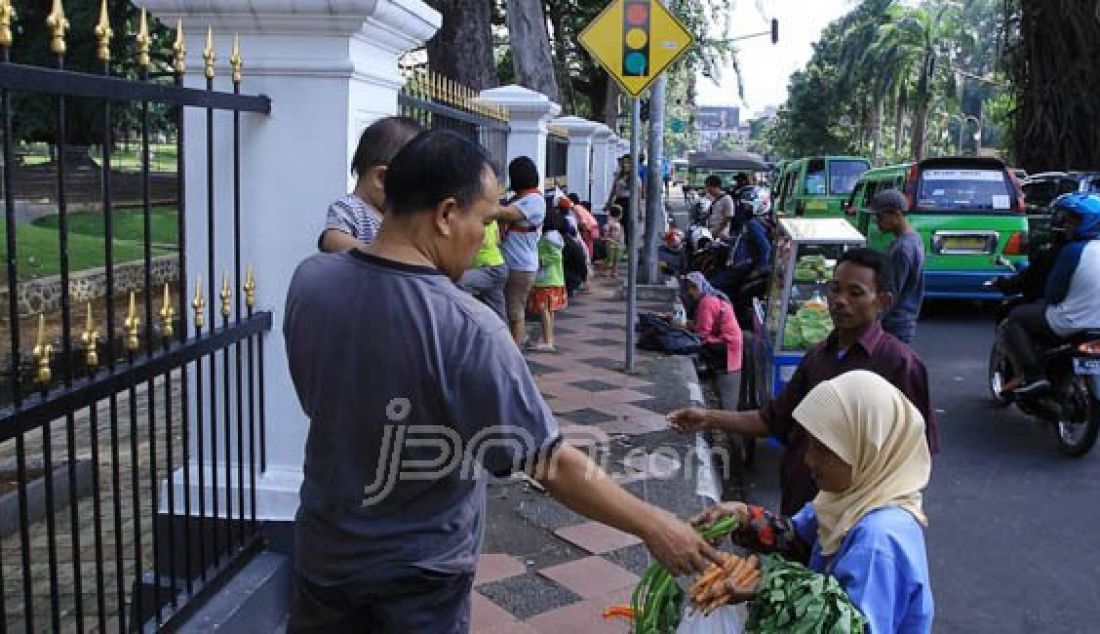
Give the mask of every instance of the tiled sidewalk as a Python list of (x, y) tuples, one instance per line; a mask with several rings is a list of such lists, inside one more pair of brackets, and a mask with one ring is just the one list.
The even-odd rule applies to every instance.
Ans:
[[(670, 409), (690, 403), (682, 359), (638, 353), (636, 375), (621, 372), (625, 351), (625, 301), (616, 298), (615, 285), (601, 279), (557, 317), (557, 354), (528, 354), (528, 364), (570, 443), (585, 447), (631, 492), (682, 516), (701, 510), (703, 504), (695, 494), (694, 468), (681, 459), (690, 453), (691, 441), (669, 431), (664, 416)], [(635, 537), (587, 520), (565, 508), (524, 481), (514, 481), (491, 485), (485, 543), (477, 574), (473, 603), (473, 632), (482, 634), (511, 632), (629, 632), (628, 621), (603, 619), (602, 612), (611, 605), (629, 603), (630, 593), (649, 561), (648, 551)], [(639, 311), (667, 311), (669, 306), (640, 302)]]

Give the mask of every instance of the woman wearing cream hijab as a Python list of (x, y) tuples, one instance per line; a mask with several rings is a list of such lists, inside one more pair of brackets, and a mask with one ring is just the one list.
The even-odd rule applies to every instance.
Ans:
[[(792, 415), (812, 437), (805, 460), (821, 493), (792, 518), (783, 518), (757, 507), (734, 502), (721, 504), (693, 520), (696, 525), (709, 525), (726, 515), (738, 516), (738, 528), (731, 536), (738, 545), (760, 552), (774, 552), (809, 565), (812, 570), (835, 577), (868, 621), (868, 631), (874, 634), (931, 632), (933, 605), (922, 526), (928, 525), (922, 509), (922, 490), (928, 483), (931, 459), (924, 437), (924, 422), (918, 411), (899, 390), (875, 373), (856, 370), (820, 384), (809, 393)], [(755, 588), (735, 588), (734, 601), (751, 599)]]

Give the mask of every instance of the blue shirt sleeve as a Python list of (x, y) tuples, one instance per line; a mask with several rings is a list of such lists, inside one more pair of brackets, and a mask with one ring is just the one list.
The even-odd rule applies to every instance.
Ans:
[(818, 523), (815, 510), (811, 501), (805, 505), (796, 515), (790, 519), (798, 536), (804, 544), (816, 544), (817, 540), (817, 535)]
[(892, 633), (897, 631), (905, 613), (908, 597), (903, 583), (899, 578), (899, 566), (890, 554), (880, 548), (853, 546), (837, 561), (832, 573), (849, 596), (853, 603), (867, 619), (867, 633), (872, 634)]

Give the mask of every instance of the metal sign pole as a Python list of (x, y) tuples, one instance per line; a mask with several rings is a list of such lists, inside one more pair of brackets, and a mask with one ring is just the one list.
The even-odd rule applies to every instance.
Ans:
[(634, 366), (636, 295), (638, 260), (638, 211), (640, 207), (640, 191), (637, 170), (639, 163), (640, 125), (640, 98), (631, 98), (632, 113), (631, 118), (631, 167), (630, 184), (629, 223), (627, 228), (629, 232), (627, 236), (629, 259), (627, 287), (626, 334), (626, 348), (625, 369), (628, 373), (634, 371)]

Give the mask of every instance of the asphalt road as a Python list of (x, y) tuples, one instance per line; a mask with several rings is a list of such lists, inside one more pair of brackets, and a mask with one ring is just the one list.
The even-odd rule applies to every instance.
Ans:
[[(935, 633), (997, 634), (1100, 632), (1100, 448), (1080, 459), (1065, 458), (1058, 452), (1052, 431), (1015, 411), (993, 407), (985, 387), (986, 363), (993, 331), (988, 307), (974, 304), (937, 305), (919, 325), (917, 350), (929, 369), (933, 401), (938, 417), (943, 451), (934, 459), (932, 482), (926, 493), (925, 508), (931, 522), (926, 536), (937, 615)], [(776, 477), (778, 450), (762, 444), (758, 451), (758, 464), (749, 478), (746, 497), (754, 503), (775, 506), (778, 501)]]
[(929, 368), (933, 401), (938, 413), (943, 449), (934, 462), (932, 483), (927, 493), (926, 509), (929, 515), (928, 548), (937, 609), (937, 632), (1100, 632), (1100, 449), (1080, 459), (1063, 457), (1057, 450), (1053, 431), (1014, 410), (993, 407), (986, 389), (986, 365), (993, 330), (987, 309), (970, 303), (935, 307), (919, 328), (917, 350)]

